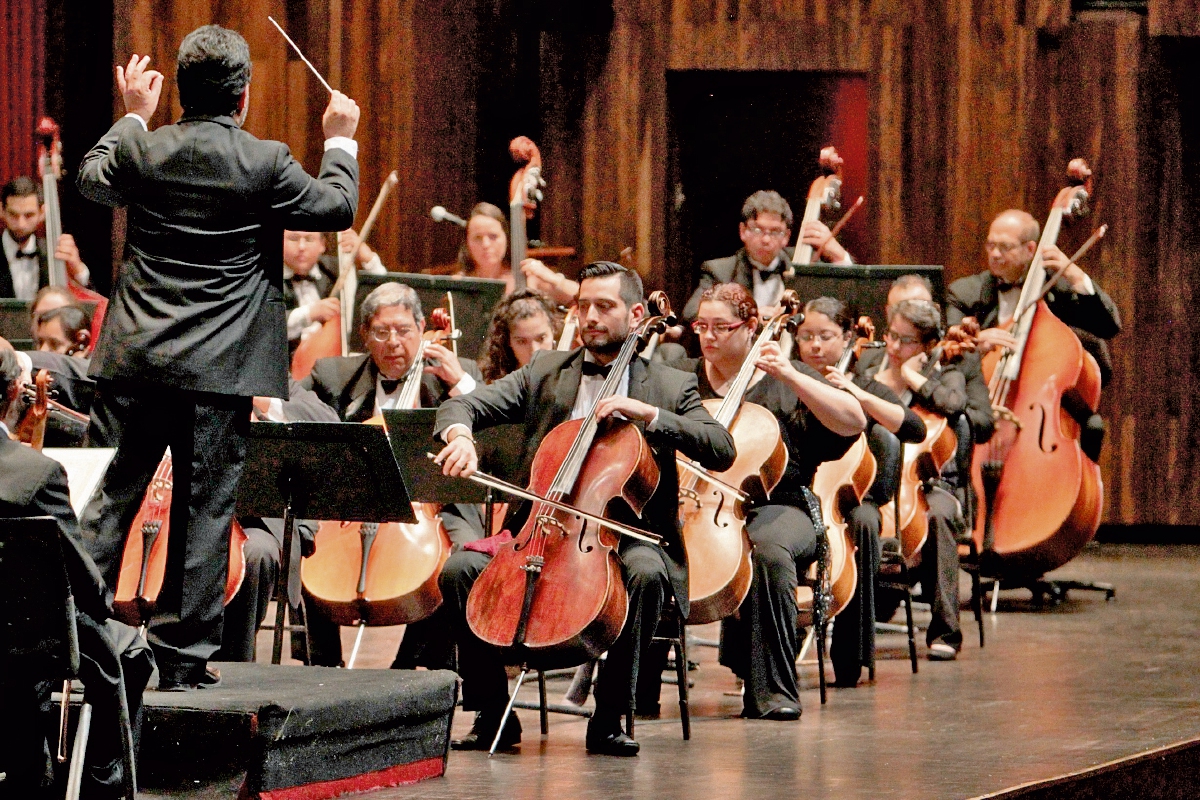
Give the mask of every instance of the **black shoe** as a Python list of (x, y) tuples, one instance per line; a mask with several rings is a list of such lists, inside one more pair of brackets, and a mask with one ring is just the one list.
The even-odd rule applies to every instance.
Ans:
[[(497, 712), (483, 711), (477, 713), (471, 731), (461, 739), (451, 741), (451, 748), (457, 750), (490, 750), (492, 743), (495, 739), (502, 711)], [(513, 712), (507, 720), (497, 746), (497, 750), (510, 750), (520, 743), (522, 730), (519, 719)]]
[(604, 736), (594, 736), (589, 734), (586, 740), (587, 753), (620, 757), (633, 757), (638, 755), (641, 745), (621, 731)]
[(198, 689), (209, 689), (219, 687), (222, 681), (219, 669), (207, 665), (195, 681), (187, 680), (176, 680), (161, 676), (158, 688), (159, 692), (183, 692)]
[(800, 719), (802, 712), (800, 706), (792, 706), (784, 705), (772, 709), (762, 715), (761, 719), (776, 721), (796, 721)]

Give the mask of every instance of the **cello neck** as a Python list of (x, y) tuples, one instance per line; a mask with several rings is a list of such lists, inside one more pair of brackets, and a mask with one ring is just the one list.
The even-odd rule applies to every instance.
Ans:
[(759, 371), (755, 365), (764, 344), (774, 338), (778, 329), (777, 321), (771, 320), (763, 328), (743, 361), (738, 373), (731, 385), (714, 417), (724, 428), (729, 429), (741, 405), (745, 395)]

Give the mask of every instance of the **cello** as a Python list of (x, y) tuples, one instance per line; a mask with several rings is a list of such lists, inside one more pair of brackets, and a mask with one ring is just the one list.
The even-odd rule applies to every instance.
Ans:
[(58, 193), (58, 182), (63, 173), (62, 162), (62, 147), (59, 125), (51, 117), (41, 117), (34, 133), (38, 143), (38, 169), (42, 182), (45, 213), (45, 225), (48, 259), (49, 285), (55, 287), (66, 287), (80, 303), (95, 305), (91, 315), (90, 338), (88, 349), (89, 354), (98, 341), (108, 302), (107, 298), (80, 285), (68, 276), (65, 264), (54, 256), (58, 241), (63, 232), (61, 216), (61, 206)]
[[(847, 452), (840, 459), (820, 464), (814, 476), (813, 490), (821, 502), (821, 511), (830, 547), (831, 561), (831, 592), (833, 599), (830, 610), (830, 617), (835, 616), (852, 600), (857, 587), (857, 570), (854, 555), (856, 545), (850, 536), (845, 511), (859, 505), (875, 480), (877, 463), (868, 445), (866, 435), (861, 433)], [(856, 337), (854, 345), (846, 348), (835, 366), (845, 374), (866, 347), (877, 346), (874, 341), (875, 329), (869, 317), (861, 316), (853, 327)]]
[[(920, 562), (921, 552), (928, 535), (928, 506), (924, 494), (924, 481), (937, 476), (955, 455), (957, 439), (945, 416), (918, 406), (911, 409), (925, 423), (927, 433), (922, 443), (903, 445), (900, 478), (895, 498), (880, 509), (882, 518), (881, 537), (899, 538), (901, 546), (901, 553), (909, 569), (914, 569)], [(974, 350), (978, 326), (972, 318), (966, 318), (962, 325), (951, 327), (943, 340), (935, 345), (921, 374), (927, 379), (931, 377), (939, 364), (948, 363), (960, 357), (963, 352)]]
[(509, 194), (509, 246), (513, 291), (518, 291), (526, 287), (525, 277), (519, 265), (528, 257), (527, 220), (532, 220), (546, 183), (541, 176), (542, 160), (537, 146), (529, 137), (519, 136), (510, 141), (509, 152), (518, 167), (510, 181)]
[[(341, 313), (329, 319), (316, 331), (300, 342), (292, 356), (290, 371), (293, 378), (298, 381), (309, 375), (316, 361), (326, 357), (345, 356), (349, 354), (349, 324), (352, 319), (357, 281), (354, 252), (347, 253), (342, 250), (343, 232), (338, 232), (338, 276), (328, 296), (341, 299)], [(392, 188), (398, 183), (398, 174), (393, 170), (383, 183), (360, 234), (360, 243), (366, 241)]]
[(972, 482), (983, 507), (975, 522), (974, 537), (994, 576), (1035, 578), (1071, 560), (1096, 533), (1102, 510), (1103, 487), (1099, 466), (1085, 455), (1080, 446), (1080, 425), (1064, 406), (1064, 396), (1075, 405), (1096, 411), (1100, 394), (1100, 371), (1094, 358), (1084, 350), (1076, 334), (1052, 313), (1041, 295), (1047, 278), (1042, 259), (1043, 248), (1056, 244), (1063, 220), (1086, 213), (1091, 187), (1091, 171), (1082, 159), (1073, 159), (1068, 166), (1068, 185), (1058, 192), (1023, 284), (1016, 316), (1007, 324), (1017, 341), (1016, 350), (987, 353), (982, 362), (996, 421), (995, 433), (989, 442), (976, 446), (972, 466)]
[(629, 603), (614, 533), (633, 535), (657, 543), (659, 538), (602, 518), (610, 502), (620, 498), (638, 515), (653, 495), (660, 477), (657, 463), (637, 426), (621, 418), (595, 419), (597, 403), (616, 394), (625, 370), (635, 357), (643, 336), (674, 321), (664, 293), (654, 292), (649, 302), (658, 312), (645, 318), (627, 337), (591, 407), (583, 417), (558, 424), (539, 444), (532, 464), (527, 491), (476, 472), (472, 479), (533, 500), (531, 511), (516, 537), (501, 545), (472, 587), (466, 606), (466, 620), (476, 636), (530, 667), (541, 669), (576, 666), (599, 656), (616, 640), (625, 623)]
[(736, 612), (748, 593), (752, 578), (752, 543), (745, 529), (744, 503), (751, 498), (767, 498), (783, 477), (788, 461), (788, 453), (776, 417), (761, 405), (742, 401), (760, 372), (755, 365), (763, 345), (777, 338), (787, 320), (800, 306), (795, 292), (788, 290), (781, 301), (784, 311), (763, 326), (724, 398), (704, 400), (706, 409), (734, 438), (738, 455), (732, 467), (721, 473), (709, 473), (681, 457), (676, 460), (684, 476), (680, 481), (680, 517), (683, 541), (689, 567), (689, 612), (686, 624), (703, 624), (723, 619)]
[[(414, 502), (415, 523), (368, 523), (322, 520), (316, 533), (316, 551), (302, 562), (301, 579), (307, 606), (338, 625), (363, 627), (400, 625), (418, 621), (432, 614), (443, 600), (437, 581), (442, 567), (449, 555), (451, 544), (434, 505)], [(400, 392), (399, 408), (418, 408), (426, 344), (448, 340), (453, 337), (448, 314), (440, 308), (431, 312), (431, 324), (405, 377)], [(378, 415), (364, 424), (384, 424)]]
[[(798, 228), (802, 228), (805, 223), (819, 219), (823, 210), (836, 211), (841, 207), (841, 192), (842, 182), (841, 169), (844, 162), (833, 146), (822, 148), (819, 157), (820, 175), (810, 185), (803, 217)], [(812, 246), (802, 242), (802, 233), (797, 241), (791, 264), (796, 265), (806, 265), (812, 263), (814, 258), (814, 251)]]
[[(168, 539), (173, 486), (172, 454), (168, 450), (160, 461), (126, 538), (113, 600), (113, 614), (116, 619), (134, 627), (144, 624), (154, 613), (164, 580), (168, 554)], [(248, 537), (235, 518), (230, 529), (230, 544), (224, 604), (228, 605), (240, 588), (245, 576), (244, 544)]]

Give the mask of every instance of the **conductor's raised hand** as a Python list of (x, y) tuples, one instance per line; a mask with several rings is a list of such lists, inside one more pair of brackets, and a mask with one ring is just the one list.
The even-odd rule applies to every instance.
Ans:
[(126, 66), (116, 66), (117, 81), (127, 113), (135, 114), (148, 123), (157, 108), (163, 84), (163, 76), (159, 71), (147, 69), (150, 60), (148, 55), (140, 57), (135, 53)]
[(344, 137), (353, 139), (355, 135), (360, 116), (360, 110), (357, 103), (339, 91), (334, 90), (322, 118), (323, 131), (327, 139), (335, 137)]

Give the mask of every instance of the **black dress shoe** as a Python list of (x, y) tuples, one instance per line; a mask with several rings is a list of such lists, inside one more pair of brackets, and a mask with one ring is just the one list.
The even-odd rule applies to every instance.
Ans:
[(774, 708), (762, 715), (761, 719), (777, 721), (798, 721), (801, 717), (801, 709), (797, 706), (789, 706), (785, 705)]
[(219, 669), (207, 665), (196, 681), (188, 680), (176, 680), (161, 676), (157, 691), (164, 692), (183, 692), (198, 689), (207, 689), (219, 687), (222, 681)]
[[(471, 731), (461, 739), (451, 741), (451, 748), (457, 750), (489, 750), (495, 738), (502, 712), (477, 712)], [(497, 750), (510, 750), (520, 743), (522, 730), (519, 719), (515, 713), (509, 715), (497, 746)]]
[(604, 736), (588, 736), (586, 742), (587, 753), (620, 757), (632, 757), (638, 755), (641, 745), (621, 731)]

